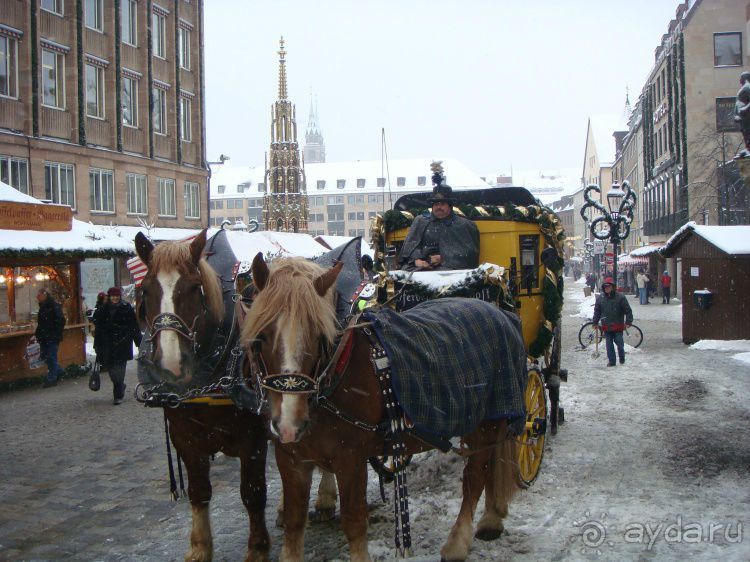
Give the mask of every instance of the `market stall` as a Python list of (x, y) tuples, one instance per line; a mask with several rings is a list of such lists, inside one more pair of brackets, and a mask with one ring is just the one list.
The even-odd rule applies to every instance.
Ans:
[(32, 337), (35, 331), (38, 308), (36, 297), (38, 290), (44, 287), (61, 306), (66, 320), (63, 338), (59, 349), (58, 358), (61, 366), (85, 363), (85, 320), (81, 297), (80, 263), (87, 257), (107, 257), (133, 255), (133, 242), (111, 234), (101, 227), (75, 220), (71, 207), (43, 203), (0, 182), (0, 389), (20, 380), (39, 378), (46, 373), (46, 367), (40, 358)]

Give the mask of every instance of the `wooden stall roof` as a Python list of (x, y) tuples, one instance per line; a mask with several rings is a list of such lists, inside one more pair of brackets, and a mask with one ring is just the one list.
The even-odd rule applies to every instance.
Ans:
[(665, 257), (676, 257), (681, 246), (695, 234), (718, 251), (720, 256), (739, 256), (750, 257), (750, 226), (746, 225), (730, 226), (713, 226), (699, 225), (694, 222), (689, 222), (676, 232), (666, 243), (659, 252)]

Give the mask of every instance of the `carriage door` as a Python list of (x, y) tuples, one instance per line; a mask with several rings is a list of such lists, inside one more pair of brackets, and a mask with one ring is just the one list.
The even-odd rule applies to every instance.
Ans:
[(519, 238), (520, 244), (521, 260), (521, 278), (520, 289), (525, 289), (530, 296), (532, 289), (538, 287), (539, 279), (539, 258), (538, 254), (539, 240), (539, 235), (521, 235)]

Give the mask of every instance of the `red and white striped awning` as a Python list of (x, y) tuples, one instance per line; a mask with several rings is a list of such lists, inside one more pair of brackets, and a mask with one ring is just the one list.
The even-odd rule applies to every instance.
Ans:
[(622, 257), (618, 258), (618, 265), (649, 265), (649, 257), (640, 257), (629, 255)]

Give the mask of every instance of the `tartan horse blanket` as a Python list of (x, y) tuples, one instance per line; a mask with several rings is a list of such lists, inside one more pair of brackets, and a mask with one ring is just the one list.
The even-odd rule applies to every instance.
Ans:
[(370, 321), (391, 362), (393, 390), (404, 412), (417, 431), (445, 438), (469, 434), (483, 420), (508, 418), (513, 430), (518, 434), (524, 425), (526, 413), (524, 397), (527, 380), (526, 354), (519, 319), (514, 315), (486, 302), (471, 298), (445, 298), (424, 302), (405, 312), (399, 312), (386, 308), (364, 312), (365, 319)]

